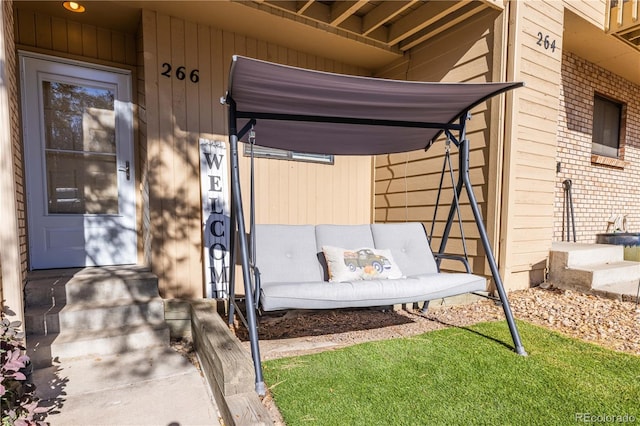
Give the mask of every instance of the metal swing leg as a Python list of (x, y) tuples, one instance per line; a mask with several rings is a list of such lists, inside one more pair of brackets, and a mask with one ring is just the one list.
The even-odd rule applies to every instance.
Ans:
[(468, 140), (465, 139), (460, 141), (460, 172), (469, 200), (486, 255), (505, 315), (513, 341), (516, 353), (523, 356), (528, 356), (522, 344), (520, 337), (510, 306), (489, 241), (488, 235), (484, 226), (478, 204), (473, 191), (469, 176), (469, 153)]
[[(238, 132), (236, 126), (235, 103), (229, 98), (229, 135), (231, 174), (231, 187), (232, 199), (235, 222), (231, 224), (232, 228), (238, 226), (236, 234), (241, 263), (245, 294), (246, 308), (246, 319), (255, 374), (255, 390), (260, 397), (266, 395), (266, 386), (264, 382), (259, 348), (256, 313), (254, 307), (253, 295), (249, 262), (249, 249), (245, 227), (241, 193), (238, 152)], [(233, 251), (231, 264), (235, 266), (235, 251)], [(230, 294), (230, 297), (235, 297), (235, 294)]]

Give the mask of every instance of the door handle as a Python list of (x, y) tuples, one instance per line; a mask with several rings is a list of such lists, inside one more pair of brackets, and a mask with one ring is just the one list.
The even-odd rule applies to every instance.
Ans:
[(128, 161), (125, 162), (125, 167), (120, 167), (119, 166), (118, 171), (125, 172), (126, 174), (126, 179), (129, 180), (130, 180), (130, 162)]

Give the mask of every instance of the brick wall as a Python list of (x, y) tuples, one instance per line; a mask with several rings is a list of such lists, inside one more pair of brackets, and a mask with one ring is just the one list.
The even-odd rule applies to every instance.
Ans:
[(0, 248), (0, 258), (2, 259), (0, 300), (5, 299), (8, 307), (18, 314), (20, 320), (22, 316), (23, 290), (27, 267), (27, 250), (23, 176), (22, 145), (20, 137), (18, 82), (17, 61), (14, 36), (14, 26), (12, 1), (3, 1), (0, 5), (1, 10), (0, 17), (2, 24), (0, 31), (1, 46), (0, 59), (2, 88), (0, 121), (2, 126), (2, 139), (0, 149), (3, 153), (0, 170), (3, 185), (1, 198), (0, 215), (3, 229), (0, 233), (3, 244)]
[(26, 280), (27, 264), (28, 260), (27, 255), (28, 243), (26, 229), (26, 206), (24, 182), (23, 153), (23, 147), (21, 135), (19, 95), (17, 54), (16, 54), (14, 34), (14, 18), (12, 10), (12, 2), (4, 2), (6, 24), (5, 28), (6, 46), (11, 46), (7, 51), (7, 66), (12, 72), (7, 77), (10, 96), (10, 106), (11, 134), (13, 149), (13, 168), (15, 176), (14, 184), (15, 186), (16, 208), (18, 231), (20, 266), (23, 281)]
[[(613, 214), (627, 214), (629, 232), (640, 232), (640, 186), (638, 182), (640, 175), (640, 87), (614, 74), (569, 52), (564, 52), (562, 60), (562, 82), (560, 96), (560, 111), (558, 121), (558, 143), (557, 160), (560, 164), (560, 170), (557, 174), (554, 213), (554, 240), (559, 241), (566, 235), (564, 200), (563, 180), (571, 178), (577, 242), (595, 243), (596, 234), (606, 231), (608, 218)], [(619, 157), (617, 162), (606, 158), (594, 159), (591, 155), (593, 114), (593, 101), (595, 92), (624, 104)]]

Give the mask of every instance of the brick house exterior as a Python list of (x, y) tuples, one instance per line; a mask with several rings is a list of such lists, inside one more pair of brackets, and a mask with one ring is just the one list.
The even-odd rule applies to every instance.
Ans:
[[(566, 238), (564, 196), (563, 182), (568, 178), (572, 181), (573, 202), (577, 242), (595, 243), (596, 234), (606, 231), (608, 218), (613, 214), (627, 215), (629, 232), (640, 232), (640, 187), (637, 180), (640, 175), (640, 86), (629, 81), (573, 54), (565, 51), (562, 58), (562, 78), (558, 124), (558, 139), (557, 160), (559, 169), (556, 182), (554, 225), (554, 240), (559, 241)], [(594, 93), (615, 100), (623, 105), (618, 159), (592, 155), (592, 136)]]

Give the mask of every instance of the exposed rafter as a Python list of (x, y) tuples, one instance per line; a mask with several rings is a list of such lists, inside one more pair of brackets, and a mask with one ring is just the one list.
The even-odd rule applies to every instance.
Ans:
[(370, 12), (363, 17), (362, 28), (362, 35), (367, 35), (381, 26), (387, 23), (406, 10), (417, 3), (417, 0), (411, 1), (398, 1), (384, 2), (377, 6)]
[[(289, 1), (274, 0), (256, 0), (252, 1), (268, 7), (265, 10), (326, 30), (336, 29), (339, 34), (396, 52), (405, 51), (478, 13), (484, 9), (498, 10), (503, 4), (503, 0), (468, 0), (454, 1), (432, 0), (427, 1), (411, 0), (385, 1), (360, 0), (340, 1), (312, 0)], [(247, 0), (239, 0), (240, 3), (253, 3)]]

